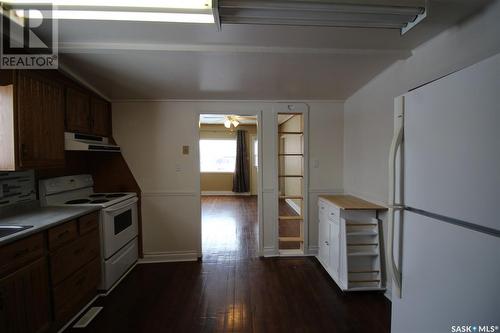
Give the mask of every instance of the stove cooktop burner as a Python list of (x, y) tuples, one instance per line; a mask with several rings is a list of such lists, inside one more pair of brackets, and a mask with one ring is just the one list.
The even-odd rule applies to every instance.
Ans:
[(97, 199), (89, 202), (92, 204), (95, 204), (109, 202), (109, 200), (105, 199)]
[(71, 200), (64, 203), (66, 204), (70, 204), (68, 205), (77, 204), (83, 204), (88, 203), (91, 201), (88, 199), (74, 199), (76, 200)]
[(88, 196), (91, 198), (101, 198), (107, 196), (104, 194), (93, 194)]
[(117, 198), (122, 197), (128, 194), (122, 193), (113, 193), (115, 194), (110, 194), (106, 195), (106, 198)]

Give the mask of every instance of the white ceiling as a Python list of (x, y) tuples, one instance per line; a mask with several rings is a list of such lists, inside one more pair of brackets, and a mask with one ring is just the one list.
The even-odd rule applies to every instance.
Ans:
[[(218, 32), (215, 25), (121, 22), (79, 21), (63, 21), (59, 23), (60, 62), (65, 70), (82, 79), (112, 100), (133, 99), (257, 99), (264, 100), (345, 99), (373, 77), (398, 59), (403, 59), (411, 55), (411, 50), (457, 21), (469, 16), (488, 1), (444, 0), (437, 1), (433, 0), (429, 18), (405, 35), (401, 36), (398, 30), (380, 29), (231, 25), (223, 25), (222, 30)], [(386, 3), (399, 1), (382, 0)]]

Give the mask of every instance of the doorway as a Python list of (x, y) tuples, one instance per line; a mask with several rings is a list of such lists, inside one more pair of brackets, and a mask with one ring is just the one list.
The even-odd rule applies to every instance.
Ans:
[(261, 183), (259, 165), (260, 159), (258, 115), (210, 114), (199, 114), (199, 144), (201, 231), (201, 254), (204, 262), (218, 261), (222, 258), (241, 259), (256, 257), (260, 255), (259, 236), (260, 207), (259, 203)]

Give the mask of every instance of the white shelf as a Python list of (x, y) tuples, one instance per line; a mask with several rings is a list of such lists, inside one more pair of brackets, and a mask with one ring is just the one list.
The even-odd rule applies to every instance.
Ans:
[(379, 234), (375, 231), (355, 231), (351, 232), (347, 232), (347, 236), (376, 236)]
[(375, 257), (379, 255), (378, 252), (354, 252), (352, 253), (348, 253), (348, 256), (351, 257), (368, 256), (373, 256)]

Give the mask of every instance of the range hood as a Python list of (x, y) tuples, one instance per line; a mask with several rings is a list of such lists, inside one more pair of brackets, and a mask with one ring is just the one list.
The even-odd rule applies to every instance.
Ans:
[(109, 152), (120, 152), (120, 147), (109, 143), (109, 139), (107, 137), (103, 137), (91, 135), (75, 133), (65, 132), (65, 151), (86, 151)]

